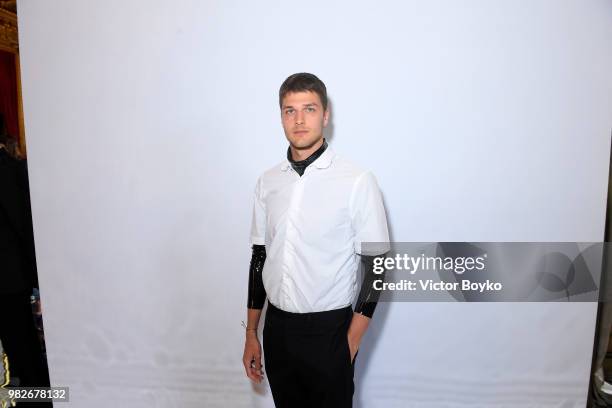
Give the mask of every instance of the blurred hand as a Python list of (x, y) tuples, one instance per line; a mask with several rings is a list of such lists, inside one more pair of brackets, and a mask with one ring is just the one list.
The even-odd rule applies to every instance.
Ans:
[(351, 363), (353, 362), (357, 352), (359, 348), (359, 344), (358, 340), (353, 339), (351, 336), (346, 336), (348, 337), (348, 341), (350, 352)]
[(243, 362), (247, 376), (256, 383), (260, 383), (263, 379), (263, 366), (261, 363), (261, 346), (257, 336), (256, 331), (251, 330), (247, 331), (243, 357)]

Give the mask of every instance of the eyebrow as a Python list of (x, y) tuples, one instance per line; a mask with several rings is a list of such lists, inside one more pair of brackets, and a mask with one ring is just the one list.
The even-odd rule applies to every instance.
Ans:
[[(304, 107), (317, 106), (319, 106), (318, 104), (313, 102), (314, 103), (309, 103), (301, 105)], [(282, 109), (293, 108), (295, 107), (291, 105), (286, 105), (282, 107), (284, 108)]]

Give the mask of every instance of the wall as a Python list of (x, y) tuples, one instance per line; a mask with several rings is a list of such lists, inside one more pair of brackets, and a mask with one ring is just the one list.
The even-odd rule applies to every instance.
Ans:
[[(602, 241), (612, 118), (612, 2), (602, 0), (473, 1), (336, 2), (134, 1), (85, 2), (72, 0), (50, 2), (22, 1), (18, 3), (24, 107), (39, 271), (52, 383), (71, 386), (71, 406), (190, 407), (273, 407), (267, 386), (253, 387), (246, 378), (241, 363), (250, 248), (248, 244), (252, 193), (258, 173), (282, 160), (287, 147), (280, 124), (276, 93), (283, 78), (296, 71), (314, 72), (328, 84), (333, 118), (328, 136), (334, 149), (375, 172), (384, 195), (394, 241)], [(592, 351), (596, 305), (591, 303), (501, 304), (381, 304), (358, 357), (355, 402), (360, 407), (584, 407)]]

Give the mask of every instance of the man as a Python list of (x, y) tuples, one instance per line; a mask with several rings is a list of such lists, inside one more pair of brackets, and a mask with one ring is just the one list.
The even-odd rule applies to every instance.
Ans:
[[(385, 213), (380, 192), (374, 177), (369, 171), (363, 171), (334, 152), (323, 137), (323, 129), (328, 125), (330, 116), (325, 85), (314, 74), (298, 73), (287, 78), (280, 88), (279, 99), (283, 129), (289, 144), (286, 161), (266, 171), (259, 179), (256, 186), (251, 237), (253, 248), (249, 278), (248, 319), (243, 360), (247, 376), (255, 382), (262, 381), (261, 348), (257, 335), (257, 329), (265, 298), (269, 301), (263, 333), (266, 368), (276, 408), (316, 407), (351, 408), (354, 389), (354, 362), (361, 341), (374, 311), (377, 299), (371, 284), (371, 258), (387, 251), (389, 240)], [(357, 291), (357, 272), (360, 255), (367, 267), (355, 312), (351, 307)], [(366, 254), (362, 249), (362, 242), (382, 243)]]
[[(10, 142), (2, 116), (0, 113), (0, 322), (0, 342), (8, 358), (11, 375), (19, 378), (19, 385), (23, 387), (49, 387), (49, 377), (47, 363), (42, 351), (30, 304), (30, 297), (33, 289), (38, 287), (27, 169), (26, 162), (15, 159), (6, 149)], [(48, 407), (53, 406), (51, 402), (23, 403), (28, 406)]]

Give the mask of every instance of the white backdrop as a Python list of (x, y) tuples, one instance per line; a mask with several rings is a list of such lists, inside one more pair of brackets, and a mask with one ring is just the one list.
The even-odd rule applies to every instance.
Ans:
[[(383, 192), (394, 241), (600, 241), (603, 237), (612, 110), (612, 1), (602, 0), (329, 2), (108, 0), (103, 2), (22, 0), (18, 3), (23, 90), (36, 242), (52, 384), (70, 386), (72, 407), (273, 407), (267, 384), (251, 386), (241, 365), (250, 248), (248, 244), (252, 193), (258, 174), (283, 159), (287, 146), (280, 123), (276, 91), (286, 76), (301, 71), (315, 72), (327, 85), (332, 104), (332, 124), (327, 135), (334, 149), (375, 172)], [(596, 310), (596, 304), (426, 304), (380, 304), (357, 361), (355, 407), (583, 407), (586, 397)]]

